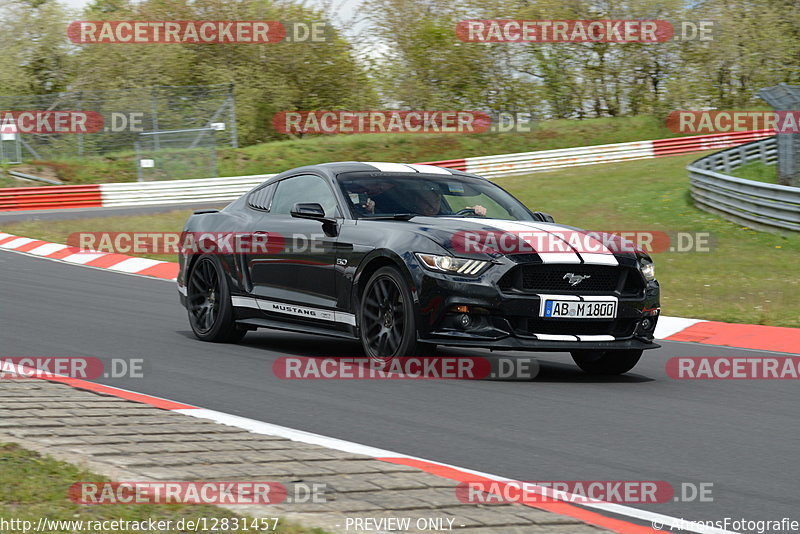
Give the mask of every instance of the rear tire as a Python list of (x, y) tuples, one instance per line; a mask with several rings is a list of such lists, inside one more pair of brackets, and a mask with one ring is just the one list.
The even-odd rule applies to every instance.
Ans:
[(412, 356), (417, 349), (416, 336), (416, 323), (411, 292), (401, 274), (396, 268), (387, 266), (377, 270), (368, 281), (363, 294), (359, 308), (360, 338), (364, 352), (370, 358), (382, 364), (387, 364), (397, 357)]
[(571, 352), (574, 362), (585, 372), (592, 375), (618, 375), (626, 373), (632, 369), (638, 362), (644, 350), (628, 349), (630, 350), (597, 350), (575, 351)]
[(233, 317), (233, 310), (229, 287), (219, 258), (215, 255), (206, 254), (199, 257), (189, 273), (187, 285), (187, 307), (190, 325), (196, 337), (204, 341), (213, 342), (238, 342), (246, 335), (247, 330), (237, 327)]

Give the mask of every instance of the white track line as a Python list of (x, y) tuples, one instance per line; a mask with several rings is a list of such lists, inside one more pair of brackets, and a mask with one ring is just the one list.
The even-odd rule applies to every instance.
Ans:
[[(357, 443), (326, 436), (203, 408), (171, 410), (179, 413), (243, 429), (258, 434), (275, 436), (355, 454), (361, 454), (376, 458), (401, 458), (417, 460), (450, 468), (469, 474), (501, 482), (520, 482), (515, 480), (492, 474), (408, 455)], [(699, 524), (684, 519), (617, 504), (600, 501), (579, 503), (583, 506), (652, 523), (658, 523), (664, 526), (664, 530), (674, 530), (679, 528), (684, 531), (700, 534), (736, 534), (732, 532)], [(541, 486), (530, 486), (538, 490), (526, 493), (553, 496), (551, 489)], [(583, 500), (582, 496), (567, 493), (568, 500)]]

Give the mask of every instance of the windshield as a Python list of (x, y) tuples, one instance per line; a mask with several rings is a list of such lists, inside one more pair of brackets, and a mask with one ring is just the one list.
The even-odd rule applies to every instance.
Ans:
[(356, 172), (339, 175), (338, 182), (349, 202), (352, 215), (357, 218), (380, 217), (391, 217), (396, 215), (445, 216), (479, 217), (512, 220), (534, 220), (528, 210), (510, 194), (486, 180), (454, 175), (393, 174), (368, 172)]

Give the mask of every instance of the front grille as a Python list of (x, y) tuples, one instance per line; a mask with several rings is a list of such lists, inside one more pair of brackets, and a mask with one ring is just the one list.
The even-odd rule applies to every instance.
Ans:
[[(497, 284), (502, 291), (519, 291), (527, 293), (580, 294), (607, 294), (619, 292), (621, 296), (631, 297), (641, 295), (645, 287), (642, 277), (635, 268), (617, 266), (548, 264), (530, 264), (518, 266), (510, 270)], [(589, 276), (573, 286), (570, 282), (568, 274), (578, 276)]]
[[(616, 290), (619, 283), (621, 272), (618, 268), (613, 267), (587, 266), (568, 267), (560, 266), (554, 269), (546, 269), (541, 266), (537, 267), (529, 266), (522, 269), (522, 289), (540, 291), (560, 291), (573, 289), (583, 291), (601, 291), (610, 292)], [(587, 277), (574, 286), (570, 284), (569, 278), (573, 275)]]
[[(504, 290), (514, 289), (525, 292), (532, 293), (536, 292), (561, 294), (612, 293), (622, 289), (626, 282), (626, 275), (630, 269), (618, 266), (545, 264), (521, 265), (511, 270), (499, 283), (500, 288)], [(570, 285), (570, 279), (576, 276), (582, 276), (587, 277), (574, 285)], [(635, 284), (635, 280), (630, 283)]]

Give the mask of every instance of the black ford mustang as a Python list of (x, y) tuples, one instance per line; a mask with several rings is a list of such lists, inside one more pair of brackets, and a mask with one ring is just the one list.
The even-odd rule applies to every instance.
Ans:
[(356, 339), (370, 358), (385, 360), (441, 345), (498, 349), (570, 352), (582, 370), (602, 375), (629, 372), (645, 349), (657, 348), (652, 339), (659, 313), (659, 287), (650, 257), (636, 247), (624, 247), (625, 240), (554, 224), (549, 215), (533, 212), (500, 187), (479, 176), (433, 166), (380, 163), (338, 162), (297, 168), (272, 177), (222, 210), (198, 211), (187, 220), (185, 231), (193, 240), (180, 256), (179, 290), (195, 335), (204, 341), (239, 341), (248, 331), (263, 327)]

